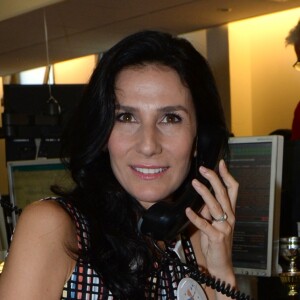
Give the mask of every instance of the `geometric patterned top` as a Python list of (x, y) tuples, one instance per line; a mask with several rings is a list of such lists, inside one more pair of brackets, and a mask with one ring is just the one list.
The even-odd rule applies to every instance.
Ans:
[[(79, 258), (69, 279), (65, 284), (62, 293), (61, 300), (112, 300), (116, 299), (104, 284), (102, 279), (93, 269), (90, 264), (83, 262)], [(186, 273), (183, 266), (173, 261), (163, 262), (165, 263), (154, 262), (153, 270), (148, 279), (149, 284), (146, 288), (145, 293), (145, 299), (162, 300), (177, 300), (177, 287), (181, 279), (184, 278)], [(88, 223), (84, 215), (79, 211), (69, 202), (62, 198), (55, 198), (51, 197), (52, 200), (56, 200), (70, 215), (73, 219), (76, 226), (79, 250), (87, 246), (89, 242)], [(168, 252), (172, 255), (177, 255), (189, 265), (197, 266), (197, 264), (192, 246), (190, 240), (181, 234), (179, 241), (175, 241), (167, 246), (166, 252)]]

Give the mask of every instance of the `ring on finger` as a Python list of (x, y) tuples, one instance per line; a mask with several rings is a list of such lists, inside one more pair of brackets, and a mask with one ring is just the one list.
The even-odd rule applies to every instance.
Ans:
[(228, 218), (227, 214), (225, 213), (227, 212), (223, 212), (223, 214), (218, 218), (214, 218), (213, 216), (213, 221), (218, 222), (223, 222), (227, 220)]

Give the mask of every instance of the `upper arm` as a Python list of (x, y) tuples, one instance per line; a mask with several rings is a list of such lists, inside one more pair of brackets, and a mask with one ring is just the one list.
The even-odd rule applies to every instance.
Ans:
[(77, 247), (76, 234), (76, 229), (68, 213), (59, 205), (53, 201), (41, 201), (31, 205), (23, 211), (18, 221), (11, 245), (9, 254), (2, 274), (0, 278), (0, 298), (9, 300), (14, 299), (32, 300), (33, 299), (58, 299), (61, 295), (63, 286), (75, 264), (75, 262), (68, 253), (67, 248), (69, 247), (73, 249)]

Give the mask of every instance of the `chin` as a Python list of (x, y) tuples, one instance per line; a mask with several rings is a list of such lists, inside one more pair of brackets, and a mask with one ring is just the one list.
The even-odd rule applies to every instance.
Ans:
[(147, 209), (153, 205), (154, 204), (161, 201), (166, 201), (170, 198), (169, 194), (165, 195), (160, 194), (158, 195), (157, 193), (153, 194), (154, 193), (150, 193), (147, 195), (146, 196), (144, 192), (143, 195), (137, 195), (133, 197), (137, 199), (137, 200), (143, 207)]

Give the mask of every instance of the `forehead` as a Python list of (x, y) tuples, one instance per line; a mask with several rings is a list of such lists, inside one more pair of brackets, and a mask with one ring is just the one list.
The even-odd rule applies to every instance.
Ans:
[(148, 71), (157, 72), (164, 72), (173, 73), (174, 76), (179, 80), (182, 85), (188, 89), (189, 89), (188, 85), (187, 84), (177, 70), (166, 65), (156, 62), (152, 62), (154, 63), (145, 63), (136, 65), (128, 66), (120, 70), (116, 76), (115, 83), (119, 83), (118, 82), (121, 75), (121, 78), (124, 73), (144, 73)]
[(116, 79), (115, 88), (117, 102), (123, 101), (130, 102), (146, 102), (158, 104), (179, 104), (185, 104), (190, 106), (193, 102), (190, 91), (180, 78), (177, 72), (173, 69), (164, 65), (154, 64), (148, 64), (146, 65), (129, 67), (122, 70)]

